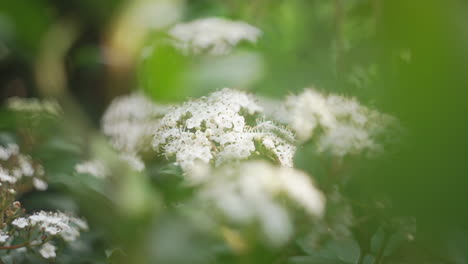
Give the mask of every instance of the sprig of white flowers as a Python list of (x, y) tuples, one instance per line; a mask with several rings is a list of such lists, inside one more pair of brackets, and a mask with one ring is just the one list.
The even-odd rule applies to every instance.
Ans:
[[(25, 215), (25, 210), (21, 208), (20, 202), (16, 201), (16, 196), (25, 185), (30, 184), (38, 190), (44, 190), (48, 187), (45, 178), (45, 173), (43, 167), (29, 156), (21, 153), (17, 144), (10, 144), (6, 146), (0, 146), (0, 200), (2, 201), (0, 205), (0, 249), (14, 249), (27, 247), (31, 249), (40, 246), (42, 247), (37, 251), (45, 258), (53, 258), (56, 256), (55, 251), (56, 247), (52, 245), (50, 241), (55, 238), (59, 237), (66, 242), (71, 242), (76, 240), (79, 236), (81, 230), (88, 230), (88, 226), (85, 220), (60, 212), (52, 212), (40, 211), (30, 215)], [(13, 242), (17, 243), (22, 240), (22, 244), (12, 244)]]
[(236, 21), (231, 21), (220, 18), (213, 17), (211, 18), (204, 18), (185, 23), (178, 24), (169, 30), (169, 34), (174, 40), (174, 45), (184, 53), (187, 54), (194, 54), (207, 53), (213, 55), (222, 55), (230, 52), (234, 46), (243, 41), (255, 43), (262, 33), (258, 28), (252, 26), (244, 22)]
[(44, 170), (41, 164), (34, 162), (30, 156), (20, 153), (18, 145), (14, 144), (9, 144), (6, 146), (0, 146), (0, 185), (2, 189), (6, 188), (8, 189), (12, 188), (15, 189), (15, 184), (26, 181), (30, 181), (36, 190), (46, 190), (48, 186), (45, 180)]
[[(381, 136), (398, 127), (398, 123), (396, 119), (390, 115), (384, 114), (362, 105), (355, 99), (333, 94), (327, 95), (321, 93), (314, 89), (309, 88), (297, 95), (288, 96), (285, 101), (276, 105), (275, 108), (267, 111), (271, 117), (279, 122), (284, 123), (295, 132), (299, 141), (302, 142), (313, 139), (319, 152), (329, 152), (335, 156), (340, 157), (351, 154), (357, 154), (365, 152), (370, 155), (377, 154), (383, 152), (383, 142), (380, 142)], [(273, 106), (267, 100), (263, 100), (265, 106)]]

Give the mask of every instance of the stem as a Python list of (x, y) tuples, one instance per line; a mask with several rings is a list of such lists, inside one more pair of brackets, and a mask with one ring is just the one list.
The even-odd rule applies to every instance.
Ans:
[(385, 250), (388, 244), (390, 238), (390, 234), (387, 232), (385, 232), (384, 235), (384, 237), (381, 245), (379, 249), (379, 251), (374, 261), (374, 264), (381, 264), (384, 256)]
[(334, 0), (335, 22), (335, 40), (336, 58), (335, 56), (336, 73), (339, 75), (343, 69), (343, 57), (342, 59), (344, 49), (343, 36), (342, 32), (342, 28), (344, 17), (343, 5), (342, 0)]
[(0, 250), (3, 250), (16, 249), (24, 247), (31, 246), (29, 243), (22, 243), (24, 244), (20, 244), (11, 246), (0, 246)]
[(47, 237), (47, 236), (42, 238), (42, 242), (40, 243), (34, 244), (30, 243), (33, 241), (29, 241), (24, 243), (11, 246), (0, 246), (0, 250), (7, 250), (16, 249), (24, 247), (34, 247), (42, 245), (48, 241), (53, 237), (50, 236)]
[(377, 28), (379, 24), (381, 15), (381, 11), (382, 5), (381, 0), (373, 0), (372, 3), (372, 9), (373, 15), (372, 13), (374, 25), (374, 33), (377, 32)]

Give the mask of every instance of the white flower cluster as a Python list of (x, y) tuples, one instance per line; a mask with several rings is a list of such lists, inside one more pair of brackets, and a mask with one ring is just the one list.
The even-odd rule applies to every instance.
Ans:
[(199, 54), (205, 52), (214, 55), (222, 55), (230, 52), (232, 48), (242, 41), (247, 41), (253, 43), (255, 43), (261, 34), (259, 29), (244, 22), (232, 21), (214, 17), (212, 18), (205, 18), (192, 21), (188, 23), (183, 23), (175, 25), (169, 32), (170, 36), (175, 40), (174, 45), (183, 52), (187, 54)]
[[(215, 165), (219, 165), (227, 161), (247, 159), (256, 151), (256, 143), (261, 145), (273, 154), (282, 165), (291, 167), (295, 147), (281, 136), (288, 133), (284, 128), (276, 127), (273, 123), (265, 121), (249, 126), (246, 121), (253, 118), (261, 111), (261, 107), (256, 103), (253, 97), (243, 92), (226, 88), (199, 99), (187, 102), (180, 106), (174, 107), (161, 119), (159, 128), (154, 131), (153, 147), (167, 157), (175, 157), (176, 162), (186, 172), (192, 169), (198, 160), (207, 163), (214, 161)], [(276, 130), (285, 131), (285, 133), (276, 133)]]
[(60, 235), (65, 241), (69, 242), (74, 241), (78, 238), (80, 234), (80, 230), (84, 231), (88, 230), (88, 226), (85, 220), (78, 218), (59, 212), (49, 212), (41, 211), (29, 216), (16, 218), (16, 219), (12, 221), (12, 226), (13, 225), (20, 229), (23, 229), (27, 227), (37, 227), (41, 230), (46, 234), (52, 236)]
[(60, 106), (56, 101), (52, 100), (41, 99), (33, 98), (27, 98), (13, 97), (8, 99), (7, 103), (7, 107), (11, 110), (17, 111), (35, 113), (33, 114), (40, 113), (45, 113), (56, 116), (61, 114), (62, 110)]
[(44, 180), (44, 171), (43, 167), (39, 164), (34, 163), (30, 156), (22, 154), (19, 149), (18, 145), (14, 144), (9, 144), (5, 147), (0, 145), (0, 186), (6, 185), (8, 188), (19, 182), (24, 179), (25, 180), (31, 180), (34, 187), (38, 190), (43, 190), (47, 189), (48, 185)]
[(390, 116), (368, 108), (359, 104), (357, 100), (353, 98), (348, 98), (337, 95), (324, 95), (313, 89), (305, 89), (301, 94), (288, 96), (282, 107), (278, 105), (278, 109), (283, 109), (284, 113), (279, 115), (280, 119), (278, 121), (287, 123), (289, 127), (294, 130), (299, 140), (304, 141), (314, 138), (319, 152), (323, 152), (327, 151), (337, 156), (344, 156), (348, 154), (354, 154), (366, 151), (371, 154), (382, 152), (382, 146), (377, 138), (391, 125), (396, 124), (396, 120)]
[(75, 171), (76, 173), (85, 174), (89, 174), (97, 178), (102, 179), (108, 177), (109, 173), (108, 169), (104, 164), (102, 161), (96, 160), (87, 160), (89, 161), (84, 161), (75, 165)]
[(5, 243), (10, 236), (5, 232), (4, 231), (0, 231), (0, 243)]
[(15, 201), (16, 191), (28, 181), (38, 190), (46, 190), (47, 184), (44, 180), (44, 168), (39, 164), (34, 162), (30, 156), (25, 155), (20, 152), (18, 145), (14, 144), (10, 144), (6, 146), (0, 146), (0, 197), (2, 201), (2, 207), (0, 211), (1, 217), (4, 222), (0, 223), (1, 228), (0, 233), (0, 243), (9, 246), (16, 241), (25, 241), (25, 244), (15, 245), (20, 248), (42, 246), (38, 251), (45, 258), (55, 258), (55, 247), (48, 240), (59, 235), (66, 242), (76, 241), (81, 231), (89, 229), (86, 221), (60, 212), (48, 212), (42, 211), (29, 215), (24, 215), (24, 209), (21, 208), (20, 202)]
[(285, 197), (312, 216), (322, 216), (325, 205), (325, 199), (322, 193), (316, 188), (307, 174), (291, 168), (276, 166), (264, 161), (246, 161), (236, 165), (229, 164), (213, 169), (207, 166), (202, 170), (198, 170), (199, 175), (195, 176), (200, 180), (201, 189), (197, 196), (204, 202), (212, 205), (226, 217), (232, 221), (245, 224), (255, 222), (259, 223), (266, 238), (274, 245), (281, 245), (290, 239), (294, 230), (289, 210), (278, 196)]
[[(76, 164), (74, 168), (76, 173), (83, 174), (89, 174), (99, 179), (103, 179), (108, 177), (111, 172), (110, 167), (101, 160), (93, 159), (94, 160), (89, 160), (81, 162)], [(145, 169), (145, 165), (139, 157), (134, 154), (130, 153), (126, 153), (124, 152), (119, 155), (120, 160), (125, 162), (129, 167), (136, 171), (140, 172)]]
[(155, 104), (148, 98), (141, 94), (137, 93), (117, 98), (113, 101), (106, 111), (102, 119), (102, 132), (109, 137), (112, 145), (118, 150), (133, 153), (140, 151), (151, 141), (153, 132), (159, 123), (158, 118), (167, 113), (167, 107)]
[(3, 229), (0, 233), (0, 243), (9, 246), (18, 239), (16, 238), (23, 237), (19, 240), (27, 241), (23, 244), (18, 246), (20, 249), (24, 247), (31, 247), (42, 246), (38, 251), (41, 256), (48, 259), (57, 257), (55, 253), (56, 247), (49, 241), (56, 237), (60, 237), (64, 241), (69, 243), (75, 241), (80, 235), (80, 231), (88, 231), (88, 225), (86, 221), (82, 219), (66, 214), (59, 212), (50, 212), (40, 211), (28, 216), (19, 216), (23, 211), (20, 206), (19, 202), (14, 202), (9, 214), (14, 213), (8, 217), (16, 217), (10, 222), (3, 223)]

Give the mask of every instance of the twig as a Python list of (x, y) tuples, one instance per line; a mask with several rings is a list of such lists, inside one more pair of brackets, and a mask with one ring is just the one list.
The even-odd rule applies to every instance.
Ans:
[(24, 244), (20, 244), (11, 246), (0, 246), (0, 250), (5, 250), (16, 249), (24, 247), (31, 246), (29, 243), (22, 243)]

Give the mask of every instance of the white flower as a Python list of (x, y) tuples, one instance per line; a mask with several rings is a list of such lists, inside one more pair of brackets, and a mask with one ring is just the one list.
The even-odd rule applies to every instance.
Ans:
[(10, 159), (11, 156), (19, 154), (19, 149), (18, 145), (14, 144), (9, 144), (5, 147), (4, 147), (0, 145), (0, 160), (5, 160), (3, 161)]
[(70, 222), (74, 225), (81, 230), (86, 231), (90, 228), (89, 227), (87, 221), (83, 219), (75, 217), (70, 217)]
[(17, 179), (15, 177), (8, 175), (6, 171), (2, 168), (0, 166), (0, 181), (3, 182), (12, 184), (16, 183)]
[(27, 219), (23, 217), (19, 217), (12, 221), (12, 225), (13, 225), (21, 229), (29, 225), (28, 219)]
[(29, 220), (32, 226), (33, 225), (39, 226), (42, 229), (47, 233), (51, 235), (56, 235), (65, 230), (69, 228), (69, 216), (60, 212), (49, 212), (41, 211), (29, 216)]
[(89, 229), (88, 225), (86, 221), (77, 217), (69, 216), (69, 223), (68, 228), (64, 229), (60, 234), (60, 235), (65, 241), (70, 242), (75, 241), (80, 235), (80, 230), (86, 231)]
[(6, 241), (9, 237), (10, 236), (5, 233), (6, 232), (0, 231), (0, 243), (5, 243)]
[(76, 228), (70, 228), (72, 227), (65, 229), (60, 233), (60, 235), (65, 241), (70, 242), (74, 241), (79, 237), (80, 233), (78, 229)]
[(33, 184), (36, 189), (40, 191), (43, 191), (47, 189), (48, 187), (48, 186), (47, 182), (44, 181), (38, 178), (34, 177), (33, 180)]
[(13, 97), (8, 99), (7, 103), (7, 107), (12, 110), (17, 111), (37, 113), (45, 113), (56, 116), (61, 114), (62, 110), (60, 106), (56, 101), (52, 100), (48, 100), (33, 98), (27, 98)]
[(141, 172), (145, 169), (145, 165), (141, 159), (136, 154), (132, 153), (123, 153), (120, 155), (120, 159), (126, 162), (130, 167), (139, 172)]
[(18, 159), (20, 170), (21, 168), (22, 175), (30, 177), (31, 176), (34, 174), (34, 169), (32, 165), (31, 161), (29, 157), (24, 155), (18, 155)]
[(169, 31), (170, 36), (175, 39), (174, 45), (185, 53), (188, 54), (198, 54), (204, 52), (214, 55), (220, 55), (229, 53), (234, 46), (243, 41), (255, 43), (261, 34), (260, 30), (244, 22), (231, 21), (220, 18), (203, 18), (187, 23), (178, 24)]
[(90, 160), (75, 165), (75, 171), (78, 173), (89, 174), (96, 177), (97, 178), (101, 179), (105, 178), (109, 175), (109, 171), (107, 167), (101, 161), (97, 160)]
[[(23, 176), (29, 177), (38, 176), (44, 176), (44, 171), (43, 167), (39, 164), (34, 164), (32, 159), (30, 156), (20, 153), (18, 145), (14, 144), (10, 144), (6, 147), (0, 146), (0, 160), (4, 160), (9, 163), (13, 163), (14, 166), (8, 165), (9, 169), (6, 169), (0, 166), (0, 182), (5, 182), (10, 184), (14, 184), (23, 179)], [(36, 185), (37, 181), (41, 181), (45, 183), (38, 187), (44, 187), (44, 184), (47, 185), (44, 181), (38, 178), (34, 181), (33, 177), (33, 184)], [(13, 156), (15, 161), (10, 160)]]
[(5, 147), (0, 146), (0, 160), (8, 160), (10, 156), (9, 152), (4, 148)]
[(325, 205), (325, 199), (323, 195), (313, 184), (309, 176), (302, 172), (291, 168), (275, 166), (263, 161), (247, 161), (234, 166), (226, 165), (213, 169), (199, 172), (207, 174), (203, 176), (198, 175), (200, 191), (197, 197), (204, 203), (211, 204), (231, 221), (238, 223), (250, 223), (258, 221), (264, 234), (273, 245), (277, 246), (285, 243), (292, 235), (294, 230), (291, 220), (291, 216), (288, 209), (278, 197), (283, 195), (312, 216), (322, 216)]
[[(79, 163), (75, 165), (75, 172), (80, 173), (84, 173), (89, 174), (97, 178), (102, 179), (106, 178), (110, 175), (111, 171), (109, 167), (102, 161), (95, 159), (94, 160), (90, 160)], [(130, 168), (136, 171), (141, 172), (145, 169), (145, 165), (139, 156), (133, 153), (128, 153), (124, 152), (119, 155), (120, 160), (124, 161)]]
[(246, 120), (255, 119), (255, 114), (260, 113), (262, 109), (250, 94), (226, 88), (205, 97), (190, 101), (172, 109), (161, 119), (159, 128), (154, 133), (153, 147), (159, 152), (165, 154), (166, 158), (173, 157), (185, 172), (193, 169), (198, 161), (208, 163), (214, 160), (215, 165), (221, 165), (227, 161), (248, 159), (256, 150), (255, 143), (263, 144), (266, 150), (270, 151), (283, 166), (292, 166), (292, 159), (296, 148), (289, 142), (294, 140), (291, 132), (284, 128), (277, 126), (271, 122), (263, 121), (250, 125), (246, 124)]
[(42, 230), (46, 233), (53, 236), (60, 235), (64, 240), (69, 242), (77, 239), (80, 234), (80, 230), (86, 231), (88, 228), (86, 221), (60, 212), (50, 212), (40, 211), (28, 217), (31, 226), (36, 226)]
[(147, 143), (151, 141), (153, 131), (158, 127), (158, 118), (164, 115), (167, 111), (168, 107), (155, 104), (148, 98), (141, 94), (136, 93), (126, 96), (119, 97), (113, 100), (111, 104), (106, 111), (102, 119), (102, 130), (110, 139), (111, 143), (117, 150), (129, 152), (137, 152), (141, 150), (145, 150)]
[(44, 244), (39, 251), (39, 252), (43, 258), (48, 259), (57, 257), (56, 256), (56, 247), (49, 242), (48, 242)]

